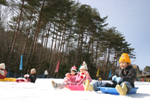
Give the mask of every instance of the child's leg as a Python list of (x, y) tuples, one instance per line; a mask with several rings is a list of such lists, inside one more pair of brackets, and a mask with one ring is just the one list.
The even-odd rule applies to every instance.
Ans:
[(122, 87), (123, 85), (123, 83), (125, 84), (128, 90), (127, 89), (127, 93), (129, 93), (133, 87), (132, 86), (130, 83), (125, 81), (124, 83), (123, 81), (120, 86)]
[(106, 83), (105, 83), (101, 81), (98, 81), (94, 83), (93, 84), (94, 91), (99, 91), (98, 87), (105, 87)]
[(121, 95), (125, 95), (130, 92), (130, 91), (133, 87), (132, 86), (129, 82), (122, 82), (121, 85), (116, 85), (116, 87), (115, 87), (119, 94)]
[(60, 89), (64, 88), (67, 84), (63, 83), (55, 83), (53, 80), (52, 82), (52, 86), (55, 88), (60, 88)]

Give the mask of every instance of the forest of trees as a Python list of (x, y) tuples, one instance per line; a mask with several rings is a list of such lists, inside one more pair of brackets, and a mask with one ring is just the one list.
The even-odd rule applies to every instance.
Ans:
[(106, 23), (108, 15), (102, 18), (97, 10), (89, 5), (82, 4), (73, 0), (0, 0), (0, 63), (6, 63), (6, 69), (11, 72), (19, 74), (20, 56), (23, 55), (23, 69), (22, 73), (29, 73), (30, 69), (34, 67), (37, 71), (37, 74), (43, 74), (44, 69), (48, 69), (49, 75), (53, 77), (56, 66), (58, 61), (60, 60), (60, 68), (57, 77), (64, 77), (65, 73), (69, 72), (71, 67), (75, 65), (78, 69), (84, 60), (87, 63), (90, 75), (94, 78), (96, 77), (96, 73), (98, 68), (100, 69), (100, 76), (104, 79), (108, 78), (108, 76), (110, 69), (114, 70), (117, 66), (120, 55), (124, 52), (129, 54), (131, 58), (135, 58), (134, 48), (130, 47), (130, 44), (126, 41), (124, 36), (114, 27), (109, 28), (105, 27), (110, 23)]

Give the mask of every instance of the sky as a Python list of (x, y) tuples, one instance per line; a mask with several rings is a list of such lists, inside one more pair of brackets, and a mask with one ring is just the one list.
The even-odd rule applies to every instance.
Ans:
[(146, 67), (144, 66), (150, 66), (150, 25), (150, 0), (75, 0), (78, 1), (82, 4), (86, 4), (91, 6), (92, 8), (96, 8), (99, 12), (101, 17), (109, 16), (108, 17), (105, 23), (109, 23), (107, 27), (116, 27), (117, 30), (122, 33), (124, 37), (125, 36), (126, 41), (132, 45), (129, 47), (135, 48), (135, 52), (136, 58), (135, 60), (131, 59), (131, 63), (134, 64), (138, 65), (141, 70), (142, 70)]

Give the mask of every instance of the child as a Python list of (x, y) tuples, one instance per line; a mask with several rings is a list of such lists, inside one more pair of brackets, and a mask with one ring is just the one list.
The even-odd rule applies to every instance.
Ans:
[(5, 65), (6, 64), (2, 63), (0, 65), (0, 79), (4, 79), (6, 77), (7, 71), (5, 69)]
[(53, 87), (56, 88), (62, 88), (66, 86), (67, 85), (73, 85), (75, 83), (71, 82), (74, 80), (70, 78), (74, 77), (77, 73), (77, 69), (76, 66), (73, 66), (70, 71), (71, 71), (71, 73), (67, 73), (65, 76), (67, 77), (64, 78), (64, 82), (62, 83), (55, 83), (53, 80), (52, 83)]
[(70, 80), (72, 76), (73, 78), (76, 74), (77, 76), (77, 70), (76, 66), (73, 66), (70, 71), (71, 71), (71, 73), (67, 73), (63, 83), (66, 83), (67, 85), (71, 85), (74, 84), (70, 82), (73, 80)]
[(128, 54), (127, 53), (123, 53), (120, 58), (119, 60), (120, 68), (116, 70), (112, 76), (112, 84), (108, 83), (105, 83), (100, 81), (96, 82), (91, 85), (92, 84), (87, 84), (89, 83), (88, 79), (86, 82), (86, 86), (83, 88), (86, 88), (86, 90), (91, 90), (98, 91), (97, 87), (115, 87), (119, 94), (121, 95), (125, 95), (130, 92), (131, 89), (135, 87), (134, 85), (134, 81), (136, 77), (136, 73), (132, 66), (130, 65), (131, 61)]
[(85, 60), (80, 68), (80, 72), (78, 72), (75, 78), (75, 85), (83, 85), (83, 82), (87, 80), (89, 80), (90, 83), (92, 80), (88, 72), (87, 63), (86, 65)]
[[(88, 70), (87, 65), (85, 62), (85, 60), (80, 68), (80, 72), (76, 73), (78, 74), (73, 77), (70, 76), (72, 75), (66, 74), (66, 78), (70, 81), (70, 85), (83, 85), (83, 82), (88, 79), (91, 83), (92, 80), (87, 70)], [(65, 87), (65, 85), (61, 86), (63, 85), (60, 86)], [(55, 85), (59, 85), (57, 84), (52, 84)]]
[(25, 74), (24, 76), (25, 80), (23, 79), (17, 79), (16, 82), (20, 82), (18, 83), (23, 82), (30, 82), (35, 83), (36, 79), (36, 71), (34, 67), (32, 70), (31, 68), (30, 75), (29, 74)]
[(34, 67), (32, 70), (31, 68), (30, 75), (26, 77), (28, 82), (30, 82), (35, 83), (36, 79), (36, 71)]

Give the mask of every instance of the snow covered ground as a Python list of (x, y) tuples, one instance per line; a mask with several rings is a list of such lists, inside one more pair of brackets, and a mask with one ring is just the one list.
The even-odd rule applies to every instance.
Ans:
[[(105, 94), (100, 91), (99, 92), (89, 91), (70, 91), (70, 90), (65, 88), (63, 89), (54, 89), (51, 84), (51, 80), (53, 80), (56, 82), (61, 82), (64, 80), (62, 79), (37, 79), (36, 83), (35, 84), (31, 83), (24, 83), (6, 82), (0, 82), (0, 100), (104, 100), (134, 100), (150, 100), (150, 82), (135, 82), (136, 87), (139, 87), (137, 94), (135, 94), (124, 96), (115, 95)], [(94, 80), (93, 81), (94, 83)]]

